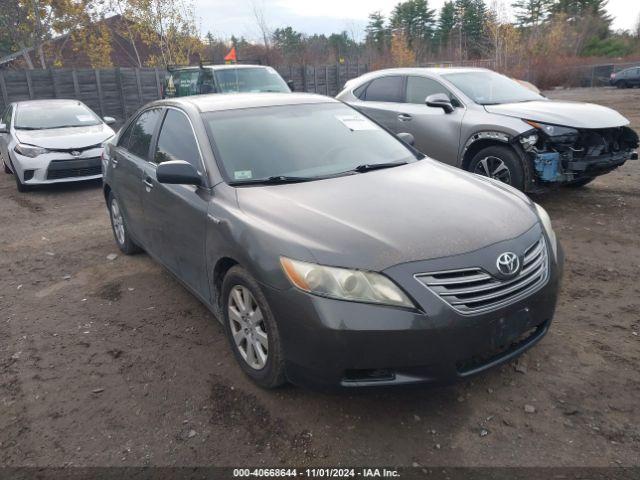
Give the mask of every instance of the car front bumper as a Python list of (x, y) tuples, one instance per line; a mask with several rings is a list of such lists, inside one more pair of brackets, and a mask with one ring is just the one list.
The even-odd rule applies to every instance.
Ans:
[(462, 315), (438, 299), (430, 303), (435, 295), (420, 286), (427, 301), (418, 301), (422, 305), (431, 304), (430, 309), (405, 309), (337, 300), (311, 295), (293, 288), (283, 291), (264, 287), (264, 292), (278, 322), (286, 363), (287, 376), (291, 382), (319, 388), (346, 387), (371, 387), (422, 383), (447, 384), (476, 374), (511, 360), (533, 346), (546, 334), (554, 314), (563, 263), (563, 251), (558, 246), (558, 259), (550, 261), (549, 276), (545, 285), (528, 297), (497, 310), (477, 315)]
[(81, 155), (75, 156), (65, 152), (51, 152), (33, 158), (20, 155), (14, 151), (10, 153), (13, 172), (20, 178), (21, 182), (27, 185), (37, 185), (98, 179), (102, 177), (101, 156), (104, 148), (101, 147), (83, 151)]

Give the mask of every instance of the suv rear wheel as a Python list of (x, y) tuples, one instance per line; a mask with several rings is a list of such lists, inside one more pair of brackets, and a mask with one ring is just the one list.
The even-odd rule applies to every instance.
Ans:
[(481, 150), (472, 158), (468, 170), (474, 173), (492, 178), (501, 181), (521, 190), (524, 188), (524, 173), (521, 161), (517, 154), (510, 147), (499, 145), (492, 145)]
[(616, 87), (620, 89), (622, 89), (627, 88), (627, 84), (626, 81), (622, 80), (624, 81), (619, 81), (616, 83)]

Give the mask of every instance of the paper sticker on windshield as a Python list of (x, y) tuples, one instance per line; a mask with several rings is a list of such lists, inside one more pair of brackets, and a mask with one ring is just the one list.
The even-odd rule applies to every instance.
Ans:
[(378, 128), (375, 124), (364, 117), (359, 115), (337, 115), (336, 118), (352, 131), (375, 130)]
[(81, 114), (80, 115), (76, 115), (77, 120), (80, 122), (89, 122), (94, 120), (93, 115)]
[(250, 170), (243, 170), (239, 171), (234, 171), (234, 179), (237, 180), (245, 180), (252, 179), (252, 171)]

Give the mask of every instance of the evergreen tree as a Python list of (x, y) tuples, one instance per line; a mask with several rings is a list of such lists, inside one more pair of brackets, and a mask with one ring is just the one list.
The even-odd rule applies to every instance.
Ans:
[(387, 44), (388, 34), (388, 30), (385, 26), (385, 20), (381, 12), (377, 11), (370, 14), (369, 17), (369, 22), (365, 29), (366, 33), (366, 42), (369, 44), (374, 46), (378, 51), (382, 52)]
[(549, 14), (551, 4), (551, 0), (518, 0), (511, 4), (515, 14), (516, 24), (521, 27), (534, 27), (539, 25), (545, 21)]
[(436, 38), (441, 45), (445, 44), (450, 40), (452, 32), (456, 24), (456, 12), (453, 0), (449, 0), (444, 3), (440, 12), (436, 33)]
[(424, 47), (429, 44), (433, 36), (435, 24), (435, 11), (429, 8), (426, 0), (409, 0), (397, 4), (392, 12), (390, 20), (391, 26), (393, 30), (401, 34), (405, 38), (409, 47), (420, 46)]

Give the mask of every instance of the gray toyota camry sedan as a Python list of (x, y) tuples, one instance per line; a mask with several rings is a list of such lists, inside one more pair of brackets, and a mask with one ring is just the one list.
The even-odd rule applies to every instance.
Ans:
[(143, 107), (106, 146), (104, 158), (104, 193), (118, 247), (127, 254), (144, 250), (169, 270), (221, 320), (240, 368), (262, 387), (276, 387), (287, 380), (300, 384), (348, 387), (452, 382), (511, 360), (538, 342), (547, 332), (554, 313), (563, 259), (547, 213), (517, 190), (502, 183), (431, 160), (410, 147), (410, 135), (395, 136), (349, 106), (326, 97), (306, 94), (240, 94), (231, 96), (198, 96), (154, 102)]

